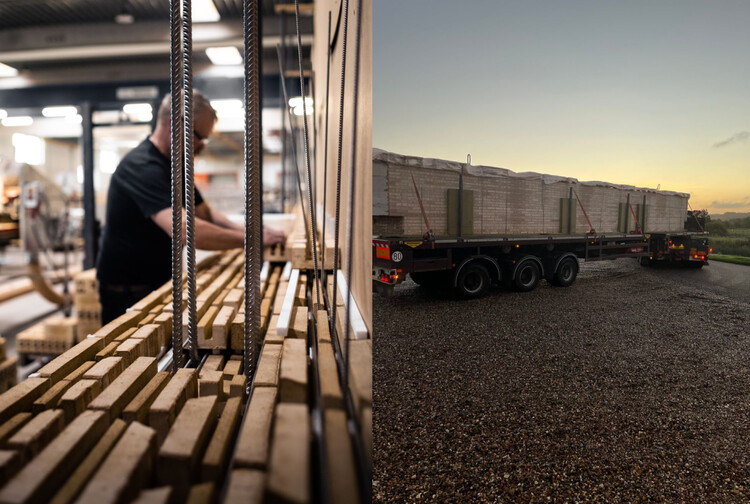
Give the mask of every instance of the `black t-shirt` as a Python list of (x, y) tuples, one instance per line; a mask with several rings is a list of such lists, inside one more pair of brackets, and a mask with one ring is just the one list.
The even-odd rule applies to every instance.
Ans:
[[(163, 284), (171, 278), (171, 237), (150, 218), (163, 209), (171, 207), (171, 161), (160, 152), (150, 140), (146, 139), (122, 159), (111, 179), (108, 194), (105, 226), (97, 267), (97, 276), (100, 282), (119, 285), (151, 285), (155, 287)], [(194, 201), (196, 207), (204, 201), (196, 188)]]

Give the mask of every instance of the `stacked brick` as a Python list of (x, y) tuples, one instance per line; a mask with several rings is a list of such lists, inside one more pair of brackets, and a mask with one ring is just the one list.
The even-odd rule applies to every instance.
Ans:
[[(323, 483), (314, 479), (327, 477), (332, 502), (359, 502), (355, 456), (325, 312), (311, 313), (307, 277), (272, 265), (263, 266), (261, 294), (262, 340), (258, 347), (260, 356), (248, 398), (247, 378), (242, 367), (244, 292), (241, 252), (235, 251), (216, 255), (198, 265), (199, 345), (204, 355), (200, 368), (159, 371), (158, 362), (170, 349), (173, 313), (170, 282), (137, 303), (124, 315), (95, 332), (40, 369), (38, 373), (0, 395), (0, 503), (43, 502), (217, 502), (222, 494), (225, 502), (314, 502)], [(369, 340), (351, 341), (349, 385), (367, 451), (371, 455), (371, 386), (372, 354)], [(325, 439), (327, 471), (322, 469), (323, 459), (313, 456), (316, 439)], [(312, 419), (320, 413), (326, 436), (316, 438)], [(320, 380), (323, 400), (318, 401), (310, 375)], [(318, 345), (318, 362), (310, 361), (311, 345)]]
[[(473, 192), (473, 208), (469, 210), (473, 218), (473, 235), (560, 234), (567, 231), (560, 221), (566, 218), (561, 206), (561, 200), (570, 198), (570, 188), (574, 189), (594, 228), (599, 233), (628, 232), (636, 230), (635, 218), (628, 216), (627, 231), (621, 223), (625, 213), (631, 213), (625, 204), (629, 196), (633, 213), (639, 216), (639, 207), (645, 201), (645, 231), (678, 231), (683, 230), (689, 194), (598, 182), (581, 182), (576, 179), (536, 173), (516, 173), (506, 169), (401, 155), (375, 149), (373, 159), (373, 234), (381, 236), (420, 236), (427, 231), (414, 188), (416, 182), (429, 223), (436, 236), (448, 236), (448, 190), (459, 189), (459, 174), (463, 173), (463, 190)], [(575, 196), (573, 196), (574, 215), (572, 234), (583, 234), (589, 232), (589, 226)]]
[(95, 269), (89, 269), (75, 275), (74, 280), (74, 306), (77, 316), (78, 321), (77, 328), (77, 333), (82, 337), (95, 332), (101, 327), (101, 306), (98, 293), (98, 285)]
[(0, 336), (0, 393), (4, 392), (15, 385), (17, 380), (17, 358), (8, 358), (6, 350), (6, 339)]
[(50, 317), (19, 333), (16, 337), (16, 350), (18, 354), (39, 355), (59, 355), (74, 346), (79, 339), (78, 326), (78, 321), (76, 317), (54, 316)]

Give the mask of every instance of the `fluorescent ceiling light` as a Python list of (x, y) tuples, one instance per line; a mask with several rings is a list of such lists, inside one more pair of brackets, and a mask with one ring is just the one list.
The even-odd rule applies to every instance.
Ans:
[(42, 115), (45, 117), (63, 117), (72, 116), (77, 114), (77, 108), (74, 106), (55, 106), (51, 107), (46, 107), (42, 109)]
[(153, 113), (151, 112), (144, 112), (136, 115), (136, 117), (137, 121), (142, 122), (151, 122), (153, 118)]
[(225, 47), (210, 47), (206, 49), (206, 53), (211, 62), (215, 65), (240, 65), (243, 63), (243, 59), (238, 49), (233, 46), (227, 46)]
[(33, 118), (29, 116), (17, 116), (13, 117), (5, 117), (2, 121), (3, 126), (10, 127), (25, 126), (29, 126), (33, 124)]
[(197, 23), (206, 22), (215, 22), (220, 20), (220, 16), (212, 0), (192, 0), (191, 9), (191, 13), (192, 21)]
[(74, 115), (66, 116), (65, 118), (65, 122), (71, 124), (81, 124), (82, 122), (82, 117), (79, 113)]
[[(296, 97), (290, 98), (288, 103), (290, 108), (303, 107), (303, 101), (301, 95)], [(305, 97), (304, 101), (307, 108), (310, 109), (313, 107), (313, 99), (310, 97)]]
[(7, 111), (3, 109), (0, 109), (0, 120), (1, 120), (7, 117), (8, 115)]
[(227, 118), (242, 117), (244, 108), (242, 100), (236, 99), (221, 99), (217, 100), (211, 100), (211, 106), (216, 110), (218, 118)]
[(123, 106), (123, 112), (130, 115), (130, 114), (137, 115), (144, 114), (148, 114), (152, 113), (152, 108), (151, 104), (147, 103), (130, 103)]
[(309, 115), (307, 116), (312, 115), (313, 111), (311, 107), (304, 108), (300, 105), (293, 108), (293, 114), (296, 116)]
[(2, 63), (0, 63), (0, 77), (13, 77), (17, 76), (19, 72), (18, 71), (17, 69)]

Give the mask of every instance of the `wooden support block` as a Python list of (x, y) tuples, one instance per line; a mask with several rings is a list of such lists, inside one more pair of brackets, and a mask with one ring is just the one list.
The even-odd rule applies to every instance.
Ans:
[(141, 357), (128, 367), (97, 397), (89, 404), (89, 409), (102, 410), (108, 413), (109, 417), (112, 421), (117, 418), (125, 407), (137, 394), (153, 377), (157, 371), (157, 363), (155, 358), (149, 357)]
[(281, 356), (282, 345), (266, 344), (263, 348), (254, 380), (254, 387), (277, 387), (279, 379), (279, 371)]
[(70, 424), (36, 457), (29, 463), (10, 481), (0, 491), (0, 503), (28, 503), (47, 502), (89, 452), (108, 427), (108, 419), (105, 413), (97, 411), (85, 411)]
[(276, 408), (273, 435), (269, 463), (267, 492), (271, 500), (289, 503), (306, 504), (311, 501), (310, 474), (310, 419), (306, 404), (292, 404), (280, 403)]
[(149, 409), (149, 425), (155, 429), (157, 433), (158, 444), (161, 445), (166, 438), (171, 426), (180, 412), (187, 400), (197, 396), (197, 372), (193, 369), (182, 368), (177, 371), (167, 385), (157, 397)]
[(147, 385), (141, 389), (133, 399), (124, 409), (122, 413), (122, 418), (127, 422), (137, 421), (143, 423), (147, 423), (149, 409), (156, 398), (161, 392), (167, 384), (171, 375), (169, 372), (157, 372), (149, 381)]
[(214, 501), (215, 488), (213, 483), (204, 483), (191, 486), (187, 499), (185, 504), (212, 504)]
[(201, 373), (201, 377), (199, 380), (199, 396), (202, 397), (213, 395), (219, 397), (219, 401), (225, 401), (223, 392), (222, 379), (223, 375), (221, 371), (206, 371)]
[(19, 413), (1, 425), (0, 426), (0, 447), (4, 446), (6, 441), (20, 429), (31, 419), (32, 415), (31, 413)]
[(236, 435), (241, 413), (242, 400), (238, 397), (234, 397), (227, 400), (226, 404), (201, 462), (201, 480), (220, 483), (220, 479), (225, 470), (228, 461), (228, 457)]
[(234, 469), (231, 474), (226, 496), (223, 504), (260, 504), (264, 502), (263, 498), (266, 481), (266, 476), (264, 472), (250, 469)]
[(22, 465), (20, 454), (19, 452), (12, 450), (0, 450), (0, 482), (5, 482), (10, 480), (15, 475)]
[(136, 327), (139, 321), (145, 317), (145, 313), (138, 310), (131, 310), (110, 322), (103, 327), (94, 334), (95, 337), (103, 339), (103, 346), (112, 342), (114, 338), (131, 328)]
[(126, 366), (128, 366), (140, 357), (147, 356), (147, 340), (134, 338), (131, 337), (120, 344), (115, 351), (114, 356), (122, 358)]
[(11, 418), (19, 413), (30, 410), (32, 405), (42, 394), (48, 390), (51, 384), (49, 379), (45, 378), (29, 378), (0, 395), (0, 424), (3, 424)]
[(235, 467), (254, 468), (263, 469), (267, 466), (269, 441), (273, 416), (277, 397), (277, 389), (268, 387), (254, 389), (250, 401), (247, 411), (247, 415), (238, 438), (235, 456)]
[(202, 378), (204, 372), (213, 371), (222, 371), (224, 364), (224, 357), (221, 355), (209, 355), (201, 368), (199, 375), (199, 378)]
[(53, 385), (52, 387), (33, 403), (31, 410), (35, 416), (43, 411), (57, 407), (58, 403), (63, 394), (73, 385), (74, 381), (62, 380)]
[(156, 356), (161, 348), (161, 342), (159, 332), (162, 327), (158, 324), (145, 324), (137, 329), (133, 334), (131, 338), (134, 339), (141, 339), (145, 341), (146, 354), (149, 356)]
[(230, 382), (230, 390), (229, 397), (239, 397), (244, 401), (247, 388), (246, 389), (247, 382), (247, 378), (244, 374), (242, 375), (234, 375)]
[[(124, 332), (113, 339), (112, 343), (116, 342), (120, 342), (124, 341), (130, 337), (137, 329), (137, 327), (132, 327)], [(105, 349), (107, 348), (105, 345)]]
[(78, 495), (98, 468), (109, 452), (125, 431), (127, 424), (123, 421), (119, 419), (115, 420), (79, 465), (56, 494), (49, 504), (70, 504)]
[(8, 440), (5, 446), (8, 449), (18, 451), (22, 465), (26, 463), (39, 453), (64, 427), (65, 423), (63, 412), (60, 410), (47, 410), (34, 417), (13, 435)]
[(343, 397), (337, 367), (335, 360), (333, 348), (330, 343), (319, 343), (318, 348), (318, 369), (319, 375), (321, 396), (323, 404), (323, 408), (344, 408)]
[(359, 502), (356, 469), (352, 444), (348, 429), (346, 414), (343, 410), (327, 409), (324, 413), (324, 420), (327, 458), (329, 464), (328, 481), (332, 504), (344, 504)]
[(219, 309), (213, 322), (210, 334), (210, 340), (201, 341), (199, 331), (199, 348), (211, 348), (226, 349), (229, 343), (230, 325), (235, 315), (235, 309), (230, 306), (225, 306)]
[(223, 373), (224, 379), (228, 379), (231, 380), (234, 376), (242, 373), (242, 360), (237, 360), (231, 359), (224, 365)]
[(112, 504), (131, 501), (135, 499), (141, 490), (149, 484), (156, 457), (156, 431), (137, 422), (133, 422), (127, 428), (108, 456), (100, 466), (76, 502), (81, 503)]
[(305, 340), (287, 338), (284, 342), (283, 346), (280, 370), (279, 388), (280, 396), (280, 401), (285, 402), (307, 403), (307, 348)]
[(120, 341), (114, 340), (95, 355), (95, 361), (99, 361), (105, 358), (116, 355), (115, 352), (121, 343)]
[(96, 380), (99, 384), (101, 390), (107, 387), (125, 368), (123, 359), (120, 357), (107, 357), (98, 362), (83, 375), (83, 379)]
[(216, 396), (189, 399), (175, 421), (159, 451), (159, 461), (157, 471), (158, 480), (160, 484), (171, 485), (175, 490), (180, 500), (185, 498), (188, 490), (186, 482), (193, 481), (197, 475), (198, 466), (209, 439), (210, 433), (213, 428), (217, 414), (218, 402)]
[(308, 308), (305, 306), (297, 306), (292, 320), (292, 324), (289, 330), (288, 337), (297, 338), (306, 338), (308, 329)]
[(39, 370), (38, 373), (41, 377), (49, 378), (51, 385), (55, 383), (73, 371), (86, 361), (94, 360), (97, 353), (103, 349), (105, 345), (104, 339), (99, 338), (87, 338), (53, 360)]
[(100, 384), (97, 380), (81, 379), (72, 385), (61, 397), (58, 406), (64, 413), (66, 423), (70, 422), (79, 414), (85, 410), (87, 405), (101, 392)]
[(331, 343), (330, 330), (330, 322), (328, 318), (328, 314), (326, 310), (318, 310), (317, 314), (316, 327), (317, 339), (319, 343)]
[(170, 504), (172, 497), (172, 488), (168, 486), (145, 490), (141, 491), (136, 500), (134, 500), (132, 504)]
[(350, 345), (349, 368), (349, 385), (357, 412), (361, 416), (363, 408), (372, 407), (372, 340), (351, 340)]

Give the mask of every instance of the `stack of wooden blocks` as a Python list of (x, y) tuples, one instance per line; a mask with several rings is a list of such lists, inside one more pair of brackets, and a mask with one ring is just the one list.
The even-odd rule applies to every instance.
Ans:
[(88, 334), (92, 334), (98, 330), (101, 326), (101, 306), (98, 293), (98, 285), (95, 269), (91, 269), (78, 273), (74, 278), (74, 306), (78, 319), (78, 324), (77, 333), (80, 338), (85, 338)]
[[(224, 481), (228, 481), (224, 502), (313, 502), (320, 484), (312, 479), (327, 474), (332, 502), (359, 503), (355, 458), (325, 310), (311, 311), (305, 272), (265, 264), (262, 275), (260, 356), (249, 396), (243, 367), (244, 301), (243, 258), (240, 250), (214, 255), (198, 265), (197, 298), (199, 347), (209, 351), (200, 369), (181, 368), (174, 374), (156, 369), (158, 360), (170, 347), (174, 312), (170, 282), (137, 303), (131, 309), (40, 369), (37, 373), (0, 396), (0, 502), (195, 502), (217, 502)], [(370, 340), (352, 341), (350, 384), (365, 447), (371, 464), (372, 360)], [(323, 410), (328, 470), (322, 470), (314, 453), (313, 413)], [(317, 371), (324, 403), (316, 406), (315, 389), (308, 378)], [(320, 355), (316, 366), (309, 357), (311, 345), (316, 344)], [(307, 335), (309, 327), (317, 327), (317, 341)], [(234, 453), (233, 469), (228, 475), (230, 454)], [(180, 313), (187, 328), (185, 302)]]
[(2, 337), (0, 337), (0, 393), (4, 392), (17, 384), (17, 360), (15, 357), (9, 358), (6, 351), (6, 340)]
[(73, 347), (78, 340), (77, 326), (78, 322), (77, 317), (54, 316), (50, 317), (19, 333), (16, 337), (16, 350), (19, 354), (40, 355), (58, 355)]

